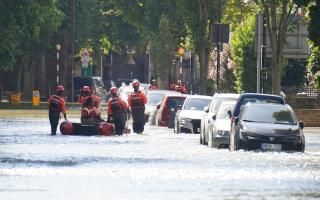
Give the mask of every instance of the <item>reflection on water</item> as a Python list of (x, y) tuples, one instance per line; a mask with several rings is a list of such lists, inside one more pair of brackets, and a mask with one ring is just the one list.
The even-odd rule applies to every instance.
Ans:
[(306, 153), (263, 152), (230, 152), (226, 149), (211, 149), (198, 144), (199, 135), (185, 134), (176, 135), (166, 128), (147, 127), (144, 135), (115, 136), (109, 137), (97, 136), (89, 137), (73, 136), (49, 136), (49, 123), (46, 119), (40, 120), (29, 119), (16, 121), (0, 119), (0, 199), (107, 199), (170, 199), (315, 199), (320, 198), (320, 134), (307, 134)]

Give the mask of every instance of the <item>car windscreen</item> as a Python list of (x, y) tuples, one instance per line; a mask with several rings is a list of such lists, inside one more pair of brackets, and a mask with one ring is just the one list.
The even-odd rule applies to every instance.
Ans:
[(223, 120), (231, 118), (229, 116), (228, 111), (231, 111), (232, 112), (234, 108), (236, 102), (232, 103), (234, 104), (222, 104), (220, 108), (219, 109), (217, 116), (217, 119), (219, 119)]
[(245, 110), (242, 117), (241, 118), (243, 121), (252, 122), (270, 123), (283, 124), (293, 125), (297, 124), (297, 123), (293, 114), (289, 109), (285, 107), (273, 106), (253, 105), (249, 105)]
[(79, 90), (82, 89), (83, 86), (90, 86), (88, 87), (92, 88), (92, 80), (90, 78), (82, 77), (80, 78), (74, 78), (74, 88), (75, 90)]
[(186, 98), (186, 101), (184, 105), (183, 110), (203, 110), (203, 109), (206, 105), (207, 107), (211, 100), (211, 99), (192, 98), (188, 98), (187, 100)]
[(102, 82), (100, 80), (96, 79), (94, 79), (95, 83), (96, 86), (99, 87), (103, 88), (104, 87)]
[(155, 105), (160, 104), (165, 94), (166, 93), (148, 93), (147, 97), (148, 101), (147, 100), (147, 105)]
[(167, 104), (167, 108), (170, 109), (176, 109), (178, 105), (182, 105), (184, 103), (185, 97), (168, 97)]
[(284, 104), (284, 102), (283, 98), (274, 96), (245, 96), (240, 99), (240, 100), (236, 105), (233, 116), (238, 116), (243, 106), (250, 102), (253, 103), (267, 103), (280, 104)]

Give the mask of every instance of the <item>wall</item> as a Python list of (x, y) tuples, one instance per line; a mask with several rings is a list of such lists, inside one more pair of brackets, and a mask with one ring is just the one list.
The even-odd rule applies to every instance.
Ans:
[(320, 109), (294, 109), (294, 111), (298, 120), (301, 121), (303, 121), (306, 127), (320, 127)]

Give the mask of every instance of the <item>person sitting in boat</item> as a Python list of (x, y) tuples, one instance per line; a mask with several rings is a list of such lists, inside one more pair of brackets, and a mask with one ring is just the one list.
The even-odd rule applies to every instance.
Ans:
[[(115, 126), (115, 130), (117, 135), (122, 135), (124, 131), (126, 123), (127, 117), (127, 113), (128, 107), (127, 103), (120, 98), (118, 96), (118, 89), (115, 87), (111, 87), (110, 89), (111, 99), (108, 101), (107, 106), (108, 122), (113, 122)], [(111, 119), (112, 117), (112, 121)]]
[(96, 125), (103, 121), (101, 118), (101, 114), (100, 109), (95, 106), (95, 100), (93, 96), (90, 96), (86, 98), (84, 103), (83, 104), (81, 114), (81, 124), (86, 125)]
[(90, 87), (88, 86), (83, 86), (83, 87), (79, 96), (78, 97), (78, 102), (79, 104), (83, 104), (84, 103), (86, 98), (92, 95), (91, 92)]

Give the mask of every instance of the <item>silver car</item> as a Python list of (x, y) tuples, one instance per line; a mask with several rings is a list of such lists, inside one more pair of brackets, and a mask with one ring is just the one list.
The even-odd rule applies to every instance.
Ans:
[(208, 139), (208, 146), (214, 148), (219, 148), (228, 147), (229, 143), (229, 138), (231, 122), (230, 115), (229, 117), (228, 111), (232, 112), (235, 106), (236, 102), (237, 101), (223, 101), (216, 115), (212, 116), (213, 120), (209, 122)]
[(201, 118), (200, 133), (200, 144), (208, 145), (208, 137), (209, 123), (213, 120), (212, 117), (217, 114), (218, 111), (223, 101), (232, 100), (236, 100), (239, 98), (240, 94), (230, 93), (215, 93), (213, 97), (211, 102), (209, 106), (204, 108), (205, 112), (203, 114)]
[(181, 109), (178, 110), (175, 117), (174, 126), (174, 132), (177, 133), (183, 132), (190, 133), (199, 133), (200, 131), (200, 121), (203, 111), (204, 113), (203, 109), (206, 105), (207, 107), (211, 101), (212, 97), (211, 96), (195, 95), (191, 95), (186, 97), (186, 99)]

